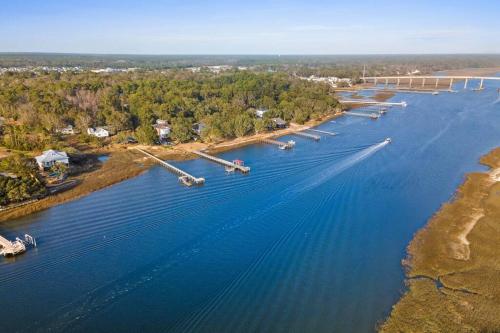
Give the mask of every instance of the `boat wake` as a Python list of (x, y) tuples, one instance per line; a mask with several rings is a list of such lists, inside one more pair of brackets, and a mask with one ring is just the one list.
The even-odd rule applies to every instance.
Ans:
[(299, 183), (295, 188), (288, 192), (289, 199), (297, 195), (311, 190), (319, 186), (337, 175), (361, 162), (374, 154), (390, 143), (390, 139), (387, 139), (379, 143), (369, 146), (347, 158), (339, 163), (335, 164), (330, 168), (323, 171), (319, 174), (315, 174)]

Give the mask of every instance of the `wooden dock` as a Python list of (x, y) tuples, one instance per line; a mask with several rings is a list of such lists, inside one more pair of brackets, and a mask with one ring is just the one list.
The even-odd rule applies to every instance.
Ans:
[(149, 157), (155, 161), (157, 162), (168, 170), (181, 177), (183, 177), (189, 179), (193, 184), (197, 185), (201, 185), (205, 183), (205, 179), (200, 177), (200, 178), (194, 176), (176, 167), (145, 151), (139, 148), (134, 148), (138, 151)]
[(328, 135), (333, 136), (335, 136), (339, 134), (335, 132), (331, 132), (322, 130), (312, 129), (311, 128), (306, 130), (311, 131), (319, 133)]
[(345, 111), (344, 114), (348, 115), (361, 117), (365, 117), (373, 119), (377, 119), (381, 116), (379, 114), (371, 113), (370, 114), (368, 113), (355, 112)]
[(366, 100), (340, 100), (338, 101), (342, 104), (348, 104), (363, 105), (367, 105), (388, 106), (395, 106), (406, 107), (407, 105), (408, 104), (404, 101), (400, 102), (382, 102)]
[(304, 137), (307, 138), (312, 139), (316, 141), (319, 141), (321, 137), (317, 135), (312, 134), (303, 132), (295, 132), (291, 133), (291, 134)]
[(12, 242), (1, 236), (0, 237), (0, 254), (4, 256), (13, 256), (22, 253), (26, 251), (26, 247), (22, 240), (18, 239)]
[(265, 143), (276, 145), (281, 149), (285, 150), (286, 149), (291, 149), (294, 147), (295, 143), (289, 142), (284, 142), (276, 140), (270, 138), (266, 138), (261, 140), (264, 144)]
[(213, 156), (197, 150), (196, 150), (191, 151), (191, 152), (201, 157), (206, 159), (220, 164), (230, 168), (233, 168), (243, 173), (247, 173), (250, 171), (250, 167), (249, 167), (232, 162)]

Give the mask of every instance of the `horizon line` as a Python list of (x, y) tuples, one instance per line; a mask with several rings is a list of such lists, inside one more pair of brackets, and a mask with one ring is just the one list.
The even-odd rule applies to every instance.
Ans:
[(309, 54), (293, 53), (113, 53), (91, 52), (75, 52), (41, 51), (0, 51), (0, 55), (19, 54), (63, 55), (77, 55), (100, 56), (271, 56), (275, 57), (288, 56), (305, 56), (303, 57), (312, 56), (400, 56), (405, 55), (416, 56), (439, 55), (485, 55), (500, 56), (500, 52), (478, 52), (456, 53), (375, 53), (313, 53)]

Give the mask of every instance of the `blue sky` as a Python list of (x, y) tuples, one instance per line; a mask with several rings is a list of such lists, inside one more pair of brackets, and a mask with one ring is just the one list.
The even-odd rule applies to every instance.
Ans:
[(214, 0), (198, 1), (102, 0), (9, 0), (1, 2), (0, 11), (0, 52), (52, 52), (162, 54), (334, 54), (397, 53), (500, 53), (500, 0), (453, 1), (418, 1), (384, 0), (332, 1), (309, 0), (305, 1), (283, 0), (223, 1)]

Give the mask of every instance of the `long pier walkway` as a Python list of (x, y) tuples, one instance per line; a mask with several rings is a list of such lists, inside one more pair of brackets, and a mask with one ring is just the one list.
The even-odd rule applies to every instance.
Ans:
[(376, 101), (358, 100), (340, 100), (338, 101), (342, 104), (348, 104), (367, 105), (390, 106), (397, 106), (406, 107), (407, 105), (408, 104), (404, 101), (400, 102), (380, 102)]
[(149, 157), (170, 171), (182, 177), (185, 177), (195, 184), (200, 185), (205, 183), (205, 179), (200, 177), (200, 178), (194, 176), (176, 167), (145, 151), (139, 148), (134, 148), (138, 151)]
[(310, 128), (306, 130), (311, 131), (319, 133), (328, 135), (333, 136), (335, 136), (339, 134), (335, 132), (323, 131), (325, 130), (319, 130)]
[(247, 173), (250, 171), (250, 167), (245, 166), (232, 162), (213, 156), (197, 150), (192, 150), (191, 152), (199, 156), (209, 160), (223, 165), (238, 170), (243, 173)]
[(265, 143), (276, 145), (281, 149), (290, 149), (294, 147), (294, 144), (290, 142), (284, 142), (272, 139), (273, 138), (265, 138), (261, 140), (261, 141)]
[(291, 133), (291, 134), (304, 137), (307, 138), (312, 139), (316, 141), (319, 141), (321, 137), (317, 135), (312, 134), (303, 132), (295, 132)]
[(367, 113), (355, 112), (345, 111), (344, 114), (354, 116), (365, 117), (373, 119), (377, 119), (381, 116), (379, 114), (371, 113)]

